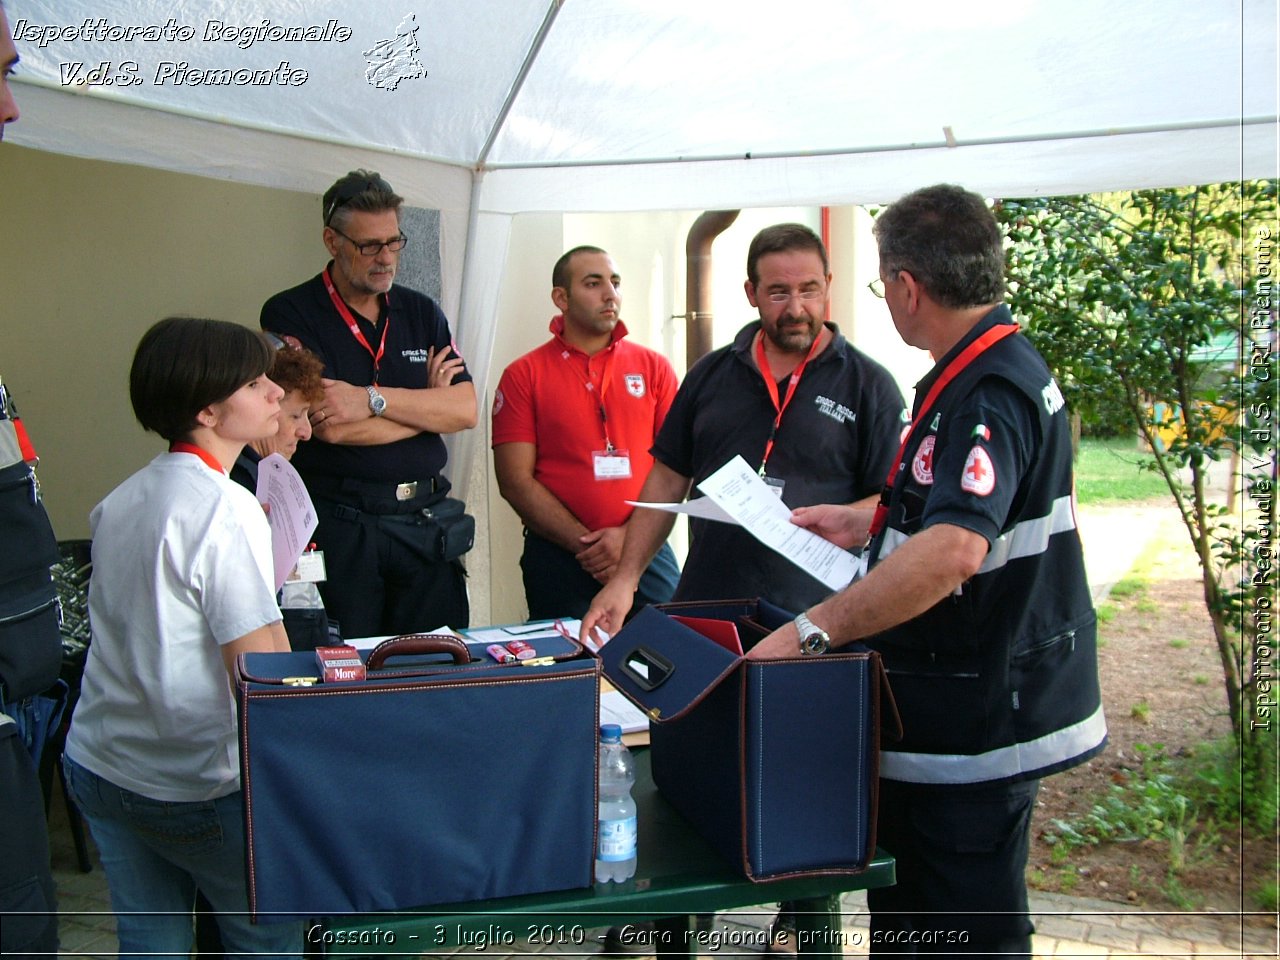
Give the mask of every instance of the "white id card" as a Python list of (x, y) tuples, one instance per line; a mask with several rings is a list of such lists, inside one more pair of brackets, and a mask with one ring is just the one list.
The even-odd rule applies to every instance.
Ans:
[(761, 479), (769, 488), (772, 493), (781, 500), (785, 484), (785, 480), (779, 478), (775, 478), (767, 476), (762, 476)]
[(321, 582), (326, 580), (326, 572), (323, 551), (305, 551), (299, 558), (293, 571), (286, 582)]
[(631, 465), (628, 451), (615, 449), (614, 450), (593, 452), (594, 475), (597, 481), (607, 480), (626, 479), (632, 476)]

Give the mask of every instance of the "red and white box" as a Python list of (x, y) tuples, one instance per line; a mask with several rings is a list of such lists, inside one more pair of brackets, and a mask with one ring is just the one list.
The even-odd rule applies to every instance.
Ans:
[(317, 665), (324, 683), (362, 681), (366, 680), (366, 668), (355, 647), (348, 645), (317, 647), (315, 651)]

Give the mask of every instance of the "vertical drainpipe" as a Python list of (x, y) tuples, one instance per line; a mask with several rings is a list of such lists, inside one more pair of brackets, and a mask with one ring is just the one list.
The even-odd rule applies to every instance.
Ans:
[(689, 368), (701, 357), (711, 351), (713, 338), (712, 323), (711, 247), (715, 238), (735, 221), (740, 210), (706, 211), (697, 218), (690, 229), (686, 242), (687, 277), (686, 282), (686, 324), (687, 334), (686, 363)]

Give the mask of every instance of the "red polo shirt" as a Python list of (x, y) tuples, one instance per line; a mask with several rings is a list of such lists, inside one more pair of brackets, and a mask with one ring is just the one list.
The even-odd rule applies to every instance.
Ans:
[[(492, 418), (492, 446), (513, 442), (533, 443), (536, 448), (535, 478), (545, 486), (590, 530), (624, 524), (633, 510), (624, 501), (636, 499), (654, 461), (649, 451), (679, 385), (670, 362), (658, 352), (625, 340), (626, 327), (619, 321), (609, 346), (592, 357), (563, 340), (564, 318), (559, 314), (550, 321), (552, 340), (512, 362), (504, 371), (495, 393)], [(624, 479), (596, 480), (593, 453), (606, 449), (606, 437), (616, 450), (630, 455), (631, 477)], [(606, 418), (601, 414), (602, 395)]]

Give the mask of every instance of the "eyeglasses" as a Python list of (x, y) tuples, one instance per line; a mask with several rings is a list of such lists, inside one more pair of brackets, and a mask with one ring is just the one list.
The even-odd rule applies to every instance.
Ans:
[(811, 301), (823, 298), (826, 289), (820, 288), (808, 288), (795, 292), (772, 291), (766, 294), (766, 299), (775, 304), (781, 304), (789, 302), (794, 296), (802, 300)]
[(408, 242), (408, 238), (402, 234), (390, 241), (371, 241), (359, 242), (355, 240), (336, 228), (329, 226), (333, 231), (351, 243), (363, 256), (377, 256), (385, 246), (390, 252), (397, 252), (403, 249)]
[(876, 298), (884, 299), (886, 295), (884, 281), (878, 277), (867, 284), (867, 288)]

